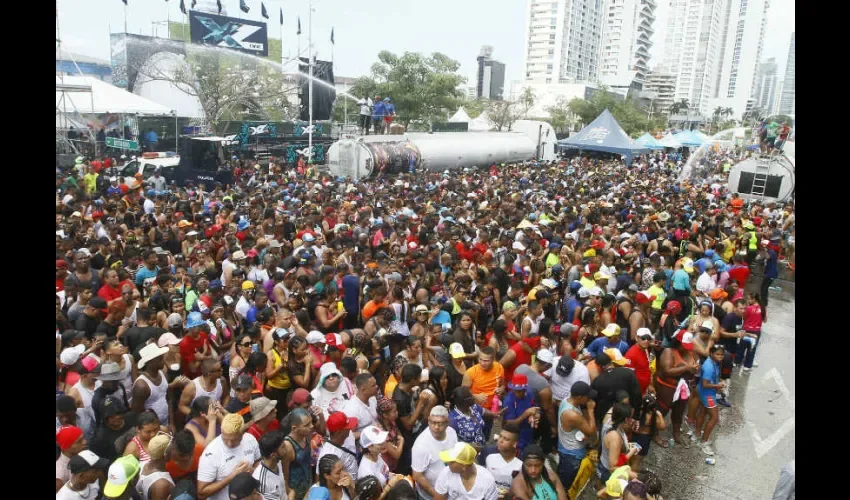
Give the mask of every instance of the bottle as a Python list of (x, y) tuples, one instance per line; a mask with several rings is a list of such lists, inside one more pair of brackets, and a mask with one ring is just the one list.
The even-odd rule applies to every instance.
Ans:
[(500, 405), (500, 399), (496, 396), (494, 394), (491, 406), (491, 411), (494, 413), (498, 413)]
[(712, 457), (709, 457), (705, 459), (705, 463), (711, 465), (715, 465), (716, 463), (716, 459)]

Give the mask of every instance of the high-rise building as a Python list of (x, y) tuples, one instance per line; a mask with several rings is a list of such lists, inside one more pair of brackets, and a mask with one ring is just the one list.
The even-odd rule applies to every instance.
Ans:
[(483, 46), (477, 59), (478, 65), (476, 93), (476, 97), (494, 100), (502, 100), (504, 92), (505, 65), (498, 61), (492, 59), (493, 46)]
[(601, 48), (599, 60), (599, 78), (603, 83), (618, 86), (626, 85), (637, 90), (641, 89), (648, 73), (649, 50), (652, 45), (651, 37), (654, 32), (654, 27), (656, 0), (608, 0), (605, 6), (605, 14), (603, 18), (603, 26)]
[(767, 23), (767, 17), (770, 4), (769, 0), (725, 0), (731, 3), (726, 10), (724, 21), (725, 42), (723, 44), (719, 68), (719, 72), (711, 106), (731, 107), (735, 117), (740, 117), (745, 112), (749, 98), (755, 99), (755, 105), (765, 113), (767, 106), (762, 107), (759, 95), (759, 64), (761, 60)]
[(789, 51), (785, 69), (785, 73), (782, 84), (782, 89), (778, 112), (780, 114), (795, 115), (795, 33), (792, 33)]
[(525, 81), (531, 83), (560, 83), (595, 82), (598, 78), (598, 60), (600, 52), (602, 26), (603, 0), (528, 0), (526, 22), (526, 45), (524, 53)]
[(724, 26), (722, 21), (730, 0), (670, 0), (663, 64), (676, 78), (675, 102), (687, 99), (689, 106), (686, 114), (697, 113), (707, 116), (709, 112), (709, 99), (714, 96), (720, 62), (721, 47), (723, 43)]
[(777, 80), (777, 72), (778, 70), (775, 58), (770, 58), (760, 65), (756, 85), (756, 90), (753, 96), (757, 108), (767, 115), (774, 114), (774, 106), (776, 94)]
[(643, 87), (644, 91), (653, 95), (651, 104), (653, 111), (664, 114), (667, 114), (675, 99), (676, 83), (676, 76), (663, 66), (659, 66), (647, 75), (646, 82)]

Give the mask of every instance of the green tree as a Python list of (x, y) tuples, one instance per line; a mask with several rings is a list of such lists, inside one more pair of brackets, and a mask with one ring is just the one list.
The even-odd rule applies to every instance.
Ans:
[(534, 105), (536, 97), (535, 93), (531, 87), (525, 87), (521, 92), (518, 99), (518, 103), (522, 108), (522, 115), (524, 118), (528, 118), (529, 111)]
[(570, 108), (570, 103), (563, 97), (559, 97), (554, 105), (547, 107), (546, 110), (550, 115), (549, 123), (552, 125), (556, 132), (568, 132), (573, 122), (573, 113)]
[(456, 88), (467, 80), (457, 73), (459, 63), (440, 53), (434, 53), (427, 57), (419, 53), (406, 52), (400, 57), (388, 51), (382, 51), (378, 56), (378, 62), (372, 65), (370, 78), (358, 80), (354, 85), (363, 84), (358, 90), (372, 89), (370, 93), (392, 98), (400, 122), (407, 126), (412, 122), (431, 122), (439, 120), (446, 112), (455, 110), (462, 101), (463, 93)]
[(197, 50), (188, 44), (185, 56), (176, 66), (172, 71), (146, 60), (128, 61), (139, 73), (153, 80), (168, 81), (185, 93), (198, 98), (212, 133), (221, 133), (221, 126), (228, 121), (247, 119), (277, 121), (293, 118), (296, 114), (296, 106), (291, 105), (292, 99), (297, 93), (297, 86), (283, 75), (278, 67), (265, 61), (244, 57), (238, 52)]
[(512, 124), (521, 116), (517, 103), (505, 100), (498, 100), (496, 101), (491, 101), (488, 110), (488, 115), (497, 131), (505, 130), (510, 132)]
[(490, 104), (489, 100), (485, 98), (475, 98), (477, 99), (466, 100), (462, 102), (462, 106), (463, 106), (470, 118), (476, 118), (482, 113), (489, 108)]

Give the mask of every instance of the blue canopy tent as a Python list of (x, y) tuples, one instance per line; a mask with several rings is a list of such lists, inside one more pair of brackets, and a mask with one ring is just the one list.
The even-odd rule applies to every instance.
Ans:
[(664, 149), (664, 145), (660, 143), (649, 133), (646, 133), (634, 141), (638, 144), (653, 150), (660, 149)]
[(631, 163), (632, 155), (648, 153), (650, 149), (635, 142), (624, 132), (608, 109), (605, 109), (596, 119), (576, 134), (558, 142), (559, 147), (591, 151), (597, 151), (625, 155), (627, 164)]
[(698, 147), (702, 145), (705, 141), (698, 135), (694, 131), (686, 130), (673, 135), (683, 146), (688, 147)]

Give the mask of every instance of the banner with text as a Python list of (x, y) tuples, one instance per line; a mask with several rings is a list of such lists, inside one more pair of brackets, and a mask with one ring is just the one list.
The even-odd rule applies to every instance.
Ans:
[(227, 48), (265, 57), (268, 56), (268, 32), (266, 23), (251, 20), (234, 18), (196, 11), (190, 11), (189, 16), (191, 42), (199, 44)]

